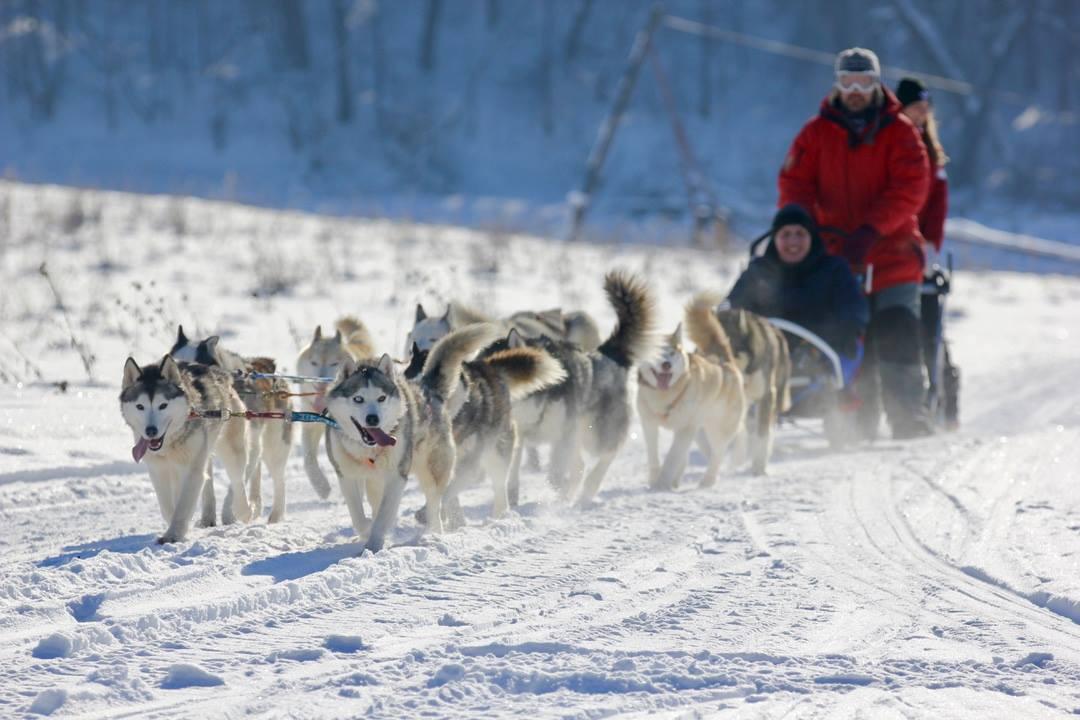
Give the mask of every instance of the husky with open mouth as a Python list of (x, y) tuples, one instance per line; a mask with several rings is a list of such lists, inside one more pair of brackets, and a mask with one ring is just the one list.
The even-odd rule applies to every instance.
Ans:
[[(686, 324), (691, 339), (699, 349), (691, 353), (684, 346), (682, 324), (667, 338), (658, 357), (640, 367), (637, 406), (646, 444), (649, 467), (649, 486), (654, 489), (673, 489), (677, 487), (685, 469), (691, 444), (697, 438), (705, 445), (709, 455), (708, 465), (701, 482), (702, 487), (714, 485), (725, 452), (744, 429), (746, 402), (742, 376), (736, 365), (728, 338), (712, 311), (718, 298), (705, 292), (697, 297), (686, 307)], [(658, 431), (661, 427), (673, 431), (672, 445), (662, 465), (659, 458)]]
[[(217, 455), (222, 460), (231, 483), (222, 508), (222, 522), (250, 521), (252, 513), (244, 483), (247, 454), (247, 428), (245, 422), (221, 420), (222, 412), (243, 413), (246, 408), (234, 389), (230, 375), (217, 367), (179, 362), (167, 355), (158, 363), (141, 367), (130, 357), (126, 360), (120, 398), (122, 416), (134, 434), (133, 458), (137, 462), (145, 460), (167, 529), (158, 539), (159, 544), (178, 542), (186, 537), (198, 497), (202, 496), (202, 526), (216, 525), (214, 491), (210, 470), (211, 455)], [(217, 417), (195, 417), (196, 412), (217, 413)]]
[[(443, 501), (453, 473), (457, 454), (447, 402), (457, 387), (463, 362), (494, 339), (498, 331), (489, 325), (477, 324), (453, 331), (433, 346), (417, 383), (408, 382), (396, 368), (390, 355), (357, 361), (347, 359), (326, 395), (327, 414), (338, 424), (327, 433), (327, 452), (336, 473), (357, 536), (366, 536), (365, 548), (374, 552), (383, 548), (386, 534), (396, 524), (401, 497), (409, 473), (416, 474), (426, 499), (425, 513), (432, 531), (442, 533)], [(369, 528), (363, 505), (365, 489), (370, 500), (374, 516)]]

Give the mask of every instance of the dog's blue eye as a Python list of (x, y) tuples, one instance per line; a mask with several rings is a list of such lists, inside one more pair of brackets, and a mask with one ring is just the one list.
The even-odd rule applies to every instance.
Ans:
[(159, 410), (163, 410), (166, 409), (167, 405), (167, 403), (163, 403), (159, 406)]
[(353, 399), (354, 403), (361, 404), (365, 401), (364, 400), (362, 396), (354, 396)]
[(140, 411), (145, 409), (143, 404), (137, 404), (136, 407)]
[(386, 396), (384, 395), (383, 395), (378, 398), (378, 402), (383, 402), (386, 400)]

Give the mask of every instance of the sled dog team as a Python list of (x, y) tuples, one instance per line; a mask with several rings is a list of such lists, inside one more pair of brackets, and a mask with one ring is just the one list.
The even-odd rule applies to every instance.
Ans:
[[(326, 499), (331, 488), (318, 459), (323, 443), (355, 531), (370, 551), (380, 550), (396, 520), (407, 479), (415, 476), (426, 502), (417, 515), (435, 533), (465, 524), (458, 494), (486, 475), (493, 492), (492, 516), (499, 517), (519, 502), (522, 451), (549, 446), (548, 480), (565, 500), (588, 506), (629, 432), (632, 415), (631, 380), (637, 378), (637, 409), (646, 442), (650, 488), (674, 489), (683, 475), (691, 445), (696, 442), (709, 459), (701, 485), (715, 484), (722, 459), (734, 440), (749, 440), (752, 471), (765, 473), (776, 417), (788, 406), (788, 352), (783, 336), (757, 315), (722, 307), (719, 296), (703, 293), (687, 304), (684, 321), (669, 336), (658, 335), (654, 296), (640, 277), (611, 271), (603, 287), (618, 319), (612, 333), (602, 339), (594, 320), (583, 312), (523, 312), (493, 320), (454, 302), (441, 317), (428, 316), (420, 305), (406, 343), (407, 364), (378, 351), (364, 324), (351, 316), (339, 320), (332, 336), (318, 328), (297, 359), (298, 375), (333, 378), (333, 382), (300, 385), (301, 410), (325, 416), (329, 423), (303, 423), (300, 431), (305, 472), (319, 496)], [(269, 523), (282, 521), (285, 511), (285, 468), (296, 424), (278, 419), (229, 419), (229, 413), (289, 412), (289, 383), (253, 373), (274, 374), (277, 364), (270, 358), (241, 356), (222, 347), (217, 336), (190, 340), (180, 327), (174, 347), (157, 363), (142, 366), (127, 358), (120, 398), (122, 415), (134, 434), (133, 459), (145, 462), (167, 527), (158, 542), (182, 541), (201, 497), (201, 527), (217, 524), (211, 459), (218, 456), (230, 480), (221, 511), (221, 523), (247, 522), (262, 514), (262, 469), (264, 464), (275, 488)], [(658, 442), (660, 427), (673, 432), (671, 448), (661, 463)]]

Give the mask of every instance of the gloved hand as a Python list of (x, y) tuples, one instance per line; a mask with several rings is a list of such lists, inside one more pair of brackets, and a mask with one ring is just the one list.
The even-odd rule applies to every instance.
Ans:
[(856, 229), (844, 242), (842, 248), (842, 255), (849, 263), (853, 269), (858, 270), (863, 268), (866, 256), (874, 243), (880, 238), (880, 234), (870, 224), (865, 224)]

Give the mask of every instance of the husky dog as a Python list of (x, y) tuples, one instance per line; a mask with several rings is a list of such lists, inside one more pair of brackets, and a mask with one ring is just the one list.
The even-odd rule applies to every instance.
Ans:
[(410, 383), (396, 370), (391, 356), (357, 361), (347, 358), (327, 393), (327, 413), (338, 425), (327, 433), (327, 451), (338, 478), (355, 531), (362, 537), (368, 525), (363, 506), (365, 487), (375, 515), (364, 547), (375, 552), (383, 547), (385, 535), (396, 523), (401, 496), (410, 471), (417, 476), (425, 496), (428, 525), (436, 532), (443, 532), (442, 503), (454, 470), (456, 450), (446, 403), (458, 382), (463, 361), (493, 339), (495, 330), (483, 324), (468, 326), (449, 334), (433, 346), (417, 383)]
[(729, 339), (736, 363), (743, 375), (747, 398), (752, 418), (748, 421), (753, 474), (765, 474), (772, 448), (773, 434), (779, 414), (789, 409), (791, 404), (789, 384), (791, 368), (788, 346), (783, 333), (762, 317), (746, 310), (732, 309), (724, 302), (715, 308), (716, 316)]
[(179, 363), (167, 354), (159, 363), (140, 367), (130, 356), (125, 363), (120, 401), (123, 418), (134, 433), (133, 457), (137, 463), (145, 457), (161, 512), (167, 526), (157, 543), (173, 543), (185, 539), (200, 492), (202, 496), (202, 526), (216, 525), (214, 491), (210, 469), (211, 455), (216, 453), (224, 463), (231, 484), (222, 507), (222, 523), (248, 522), (253, 514), (244, 485), (247, 450), (246, 423), (192, 417), (192, 411), (221, 411), (244, 412), (244, 405), (233, 388), (230, 376), (218, 368), (206, 365)]
[[(493, 517), (502, 517), (510, 504), (517, 505), (517, 497), (508, 500), (507, 483), (509, 478), (516, 475), (520, 459), (517, 427), (512, 415), (512, 403), (538, 390), (561, 382), (567, 376), (561, 364), (541, 348), (516, 347), (498, 350), (476, 360), (465, 362), (456, 388), (448, 404), (457, 451), (457, 459), (453, 482), (444, 503), (452, 525), (462, 525), (464, 521), (457, 498), (458, 493), (470, 484), (481, 468), (491, 477), (494, 494)], [(413, 379), (420, 375), (428, 354), (414, 345), (411, 363), (404, 373), (406, 379)]]
[[(563, 381), (526, 397), (514, 404), (514, 413), (524, 444), (548, 444), (552, 446), (549, 478), (568, 500), (577, 493), (584, 467), (582, 451), (596, 460), (581, 486), (577, 501), (582, 507), (591, 501), (628, 432), (631, 414), (628, 383), (631, 370), (652, 353), (655, 318), (654, 302), (645, 284), (635, 276), (613, 271), (605, 277), (605, 291), (616, 312), (618, 322), (613, 332), (595, 351), (586, 352), (574, 344), (545, 337), (525, 338), (515, 329), (485, 352), (493, 352), (506, 347), (531, 347), (543, 349), (559, 361), (567, 374)], [(510, 482), (510, 498), (515, 501), (518, 492), (519, 476), (516, 466)]]
[(586, 351), (593, 351), (600, 345), (599, 333), (596, 323), (587, 313), (580, 311), (565, 313), (558, 308), (541, 312), (523, 311), (515, 313), (505, 320), (496, 320), (488, 317), (471, 308), (456, 302), (451, 302), (442, 316), (436, 317), (428, 316), (422, 305), (417, 305), (414, 326), (407, 337), (405, 351), (408, 356), (414, 344), (422, 351), (427, 351), (435, 342), (453, 329), (475, 323), (489, 323), (497, 325), (503, 334), (514, 328), (525, 338), (545, 336), (574, 343)]
[[(373, 339), (365, 325), (355, 317), (347, 316), (336, 321), (334, 335), (324, 337), (320, 325), (316, 328), (312, 340), (301, 352), (297, 361), (297, 370), (301, 375), (317, 377), (335, 377), (347, 359), (357, 360), (373, 356), (375, 351)], [(324, 426), (318, 423), (307, 423), (302, 427), (301, 434), (305, 472), (320, 498), (328, 498), (330, 491), (330, 484), (318, 462), (318, 450), (324, 434)], [(301, 410), (309, 412), (322, 413), (327, 409), (325, 394), (328, 384), (304, 383), (301, 387)]]
[[(177, 339), (169, 353), (176, 360), (220, 367), (231, 375), (234, 387), (247, 409), (256, 412), (288, 412), (292, 408), (285, 394), (289, 389), (288, 384), (282, 380), (252, 379), (248, 376), (251, 372), (273, 374), (276, 370), (276, 361), (266, 357), (246, 358), (221, 346), (219, 336), (212, 336), (202, 340), (193, 340), (186, 337), (183, 328), (179, 325)], [(251, 421), (248, 433), (247, 484), (255, 516), (261, 516), (263, 506), (261, 480), (264, 461), (274, 484), (274, 497), (268, 522), (275, 523), (283, 519), (285, 512), (285, 470), (293, 438), (293, 423), (279, 420), (257, 419)]]
[[(690, 354), (683, 346), (682, 323), (667, 339), (658, 358), (640, 367), (637, 407), (647, 448), (649, 467), (649, 486), (654, 489), (674, 489), (683, 475), (690, 446), (700, 431), (704, 434), (710, 451), (708, 465), (700, 486), (705, 487), (714, 485), (724, 452), (743, 428), (746, 411), (746, 403), (742, 376), (735, 364), (728, 339), (713, 313), (718, 297), (702, 293), (687, 306), (685, 319), (691, 339), (699, 350)], [(672, 445), (661, 469), (658, 450), (658, 427), (672, 430), (674, 434)]]
[(559, 307), (541, 312), (521, 311), (510, 316), (507, 321), (512, 329), (516, 329), (526, 338), (546, 336), (555, 339), (563, 339), (578, 346), (587, 352), (595, 351), (601, 343), (598, 326), (593, 318), (583, 311), (564, 313)]

